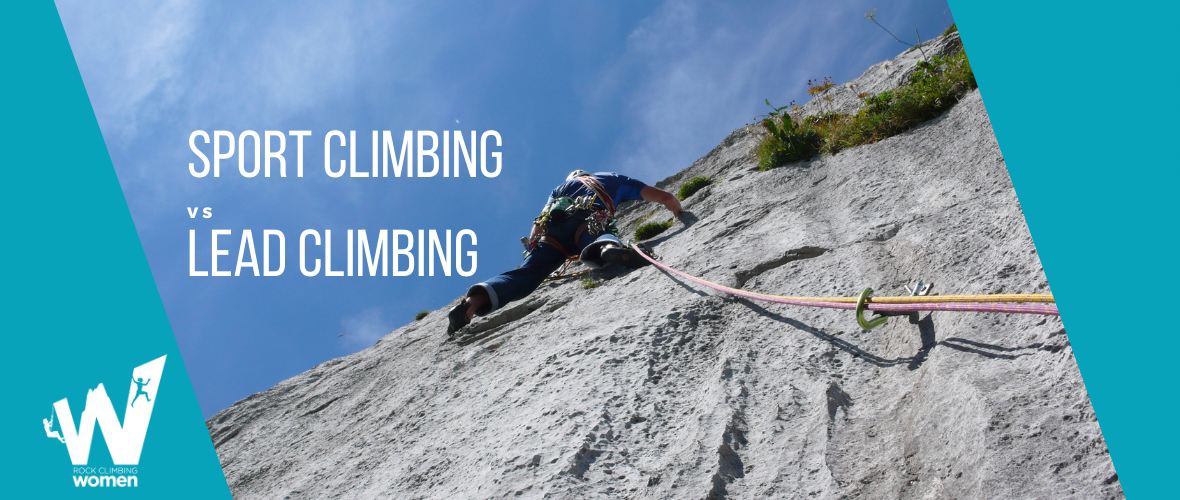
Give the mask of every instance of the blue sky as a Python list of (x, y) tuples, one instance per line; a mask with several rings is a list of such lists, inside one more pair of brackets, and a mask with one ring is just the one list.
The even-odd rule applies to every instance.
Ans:
[[(571, 169), (618, 171), (653, 183), (690, 165), (732, 131), (766, 112), (764, 98), (778, 105), (806, 101), (806, 80), (828, 76), (841, 83), (906, 49), (863, 17), (873, 7), (882, 23), (912, 43), (916, 27), (924, 38), (936, 36), (953, 21), (945, 0), (825, 2), (583, 2), (557, 5), (549, 2), (258, 2), (124, 2), (58, 1), (57, 6), (205, 417), (326, 360), (364, 349), (420, 312), (444, 306), (475, 282), (519, 264), (520, 241), (547, 194)], [(336, 239), (347, 229), (473, 229), (478, 235), (479, 266), (475, 277), (302, 277), (291, 248), (301, 230), (332, 229)], [(457, 130), (497, 130), (503, 138), (504, 171), (497, 178), (329, 179), (322, 171), (322, 138), (329, 130), (356, 131), (362, 140), (357, 163), (368, 166), (367, 135), (371, 130)], [(197, 130), (309, 130), (304, 178), (241, 178), (233, 161), (230, 175), (197, 179), (188, 174), (190, 132)], [(226, 245), (235, 257), (240, 230), (281, 229), (288, 238), (287, 270), (282, 277), (188, 277), (188, 230), (205, 235), (213, 228), (234, 230)], [(185, 206), (213, 207), (213, 219), (189, 219)]]

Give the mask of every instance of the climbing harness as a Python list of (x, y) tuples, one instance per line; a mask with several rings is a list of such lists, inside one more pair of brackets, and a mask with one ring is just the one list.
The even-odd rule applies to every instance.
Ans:
[[(585, 213), (586, 230), (592, 235), (596, 236), (607, 233), (617, 234), (617, 229), (614, 224), (615, 214), (615, 204), (603, 185), (590, 175), (575, 177), (595, 194), (572, 198), (568, 196), (562, 196), (553, 200), (533, 222), (539, 227), (539, 234), (543, 235), (548, 232), (549, 222), (563, 220), (567, 217), (572, 217), (576, 214)], [(539, 241), (540, 236), (535, 236), (530, 241), (531, 245), (526, 243), (526, 250), (531, 251)], [(595, 201), (601, 201), (604, 208), (596, 210)]]
[(812, 307), (855, 310), (859, 325), (867, 331), (884, 323), (888, 317), (864, 318), (864, 310), (878, 312), (961, 311), (1036, 314), (1058, 316), (1059, 312), (1051, 294), (1010, 294), (933, 296), (871, 297), (872, 289), (867, 287), (858, 297), (801, 297), (761, 294), (719, 285), (672, 268), (647, 255), (636, 243), (629, 244), (642, 257), (662, 269), (704, 286), (732, 295), (760, 301)]
[(564, 246), (559, 243), (556, 238), (546, 235), (541, 235), (538, 239), (538, 243), (546, 243), (552, 246), (567, 257), (567, 262), (578, 260), (578, 254), (571, 254), (566, 250)]
[[(615, 213), (616, 205), (604, 186), (596, 179), (589, 174), (572, 176), (595, 194), (574, 198), (563, 196), (557, 198), (533, 221), (539, 228), (537, 236), (521, 238), (521, 242), (525, 249), (522, 256), (527, 257), (540, 243), (546, 243), (551, 245), (568, 258), (559, 271), (544, 280), (548, 281), (578, 276), (588, 273), (589, 269), (570, 275), (563, 274), (571, 263), (579, 260), (579, 256), (568, 252), (556, 239), (548, 235), (549, 224), (585, 213), (584, 222), (577, 230), (575, 242), (584, 230), (594, 237), (604, 234), (617, 234), (618, 230), (615, 224)], [(604, 208), (596, 208), (595, 201), (601, 201)], [(585, 173), (579, 170), (574, 173)]]
[(582, 211), (587, 211), (593, 208), (594, 196), (585, 196), (574, 199), (567, 196), (563, 196), (556, 199), (542, 211), (540, 215), (534, 219), (534, 223), (538, 228), (538, 233), (531, 238), (524, 237), (521, 241), (525, 248), (522, 256), (526, 256), (530, 253), (542, 242), (553, 244), (569, 258), (569, 253), (560, 245), (556, 243), (556, 239), (548, 236), (550, 222), (560, 222)]

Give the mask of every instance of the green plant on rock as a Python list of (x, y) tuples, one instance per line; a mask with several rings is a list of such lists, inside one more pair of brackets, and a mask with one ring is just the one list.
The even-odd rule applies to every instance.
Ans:
[(654, 237), (669, 229), (674, 222), (670, 220), (663, 222), (650, 222), (639, 226), (635, 231), (634, 236), (637, 241), (643, 241)]
[(756, 149), (759, 170), (768, 170), (793, 161), (804, 160), (822, 153), (832, 154), (857, 145), (870, 144), (901, 133), (940, 115), (978, 86), (966, 55), (960, 46), (958, 51), (948, 56), (936, 55), (918, 62), (907, 82), (896, 88), (873, 95), (863, 93), (858, 96), (865, 102), (853, 116), (829, 110), (804, 118), (798, 124), (779, 108), (775, 108), (761, 122), (768, 132)]
[(853, 146), (873, 143), (905, 131), (921, 123), (936, 117), (951, 107), (964, 95), (977, 87), (975, 79), (965, 53), (961, 51), (948, 57), (934, 56), (931, 61), (921, 61), (905, 85), (866, 98), (864, 106), (853, 116), (837, 127), (832, 128), (827, 139), (827, 152), (835, 153)]
[(802, 121), (803, 125), (808, 126), (825, 126), (829, 128), (834, 123), (847, 118), (848, 115), (833, 111), (826, 111), (805, 117)]
[(679, 201), (683, 201), (705, 187), (713, 183), (711, 178), (703, 176), (698, 176), (690, 179), (685, 184), (681, 186), (676, 197)]
[(788, 107), (775, 108), (766, 100), (767, 105), (774, 109), (760, 122), (768, 133), (759, 145), (757, 155), (760, 170), (768, 170), (795, 161), (811, 158), (822, 150), (824, 140), (821, 133), (814, 124), (796, 124), (789, 114), (782, 111)]
[(808, 90), (808, 94), (814, 97), (835, 86), (830, 77), (823, 77), (822, 79), (808, 80), (807, 84)]
[(429, 311), (423, 311), (416, 314), (414, 319), (417, 321), (421, 320), (426, 317), (429, 313)]
[(583, 288), (588, 290), (601, 286), (591, 278), (587, 276), (581, 279), (581, 284)]

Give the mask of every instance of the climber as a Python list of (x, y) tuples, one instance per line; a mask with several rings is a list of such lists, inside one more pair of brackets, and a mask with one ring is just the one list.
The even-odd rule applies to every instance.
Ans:
[(144, 391), (144, 386), (150, 383), (150, 378), (146, 381), (142, 378), (133, 379), (133, 383), (137, 385), (137, 390), (132, 401), (131, 406), (133, 407), (135, 402), (141, 394), (143, 395), (148, 403), (152, 402), (146, 391)]
[(539, 217), (535, 218), (529, 238), (522, 240), (526, 249), (526, 258), (518, 268), (472, 286), (463, 301), (449, 312), (448, 336), (469, 323), (474, 316), (483, 316), (531, 293), (554, 271), (568, 259), (576, 258), (594, 269), (613, 264), (635, 269), (649, 263), (619, 241), (614, 225), (615, 211), (619, 203), (640, 199), (661, 203), (678, 218), (684, 211), (674, 195), (623, 175), (603, 172), (591, 174), (580, 169), (568, 174), (565, 182), (553, 190)]
[(47, 437), (52, 438), (58, 439), (60, 442), (65, 443), (65, 439), (61, 436), (59, 432), (52, 430), (54, 417), (55, 416), (53, 410), (51, 410), (51, 417), (48, 419), (43, 419), (43, 423), (44, 427)]

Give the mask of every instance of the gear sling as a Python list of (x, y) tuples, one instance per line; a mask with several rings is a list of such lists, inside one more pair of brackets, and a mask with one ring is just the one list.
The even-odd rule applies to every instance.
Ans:
[[(592, 176), (584, 175), (575, 178), (596, 194), (592, 196), (583, 196), (576, 198), (564, 196), (558, 198), (538, 217), (534, 221), (540, 228), (539, 234), (526, 243), (526, 255), (530, 254), (541, 242), (551, 245), (564, 255), (568, 261), (583, 260), (589, 266), (593, 268), (601, 267), (602, 263), (596, 261), (596, 255), (601, 246), (611, 241), (596, 240), (577, 254), (572, 254), (554, 237), (548, 234), (550, 222), (560, 223), (568, 219), (585, 221), (576, 228), (573, 240), (575, 243), (581, 240), (584, 233), (597, 237), (606, 234), (612, 235), (614, 242), (618, 242), (615, 221), (616, 205), (604, 186)], [(601, 200), (604, 208), (595, 210), (594, 203), (596, 199)]]

